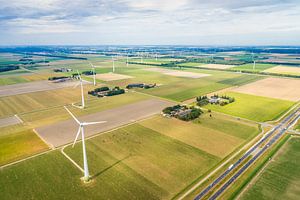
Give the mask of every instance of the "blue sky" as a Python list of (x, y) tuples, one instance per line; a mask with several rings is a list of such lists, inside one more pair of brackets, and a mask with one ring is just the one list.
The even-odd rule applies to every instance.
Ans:
[(53, 44), (92, 44), (96, 45), (107, 44), (163, 44), (210, 45), (300, 45), (300, 0), (193, 0), (92, 0), (0, 0), (0, 45), (6, 45), (15, 44), (20, 45)]

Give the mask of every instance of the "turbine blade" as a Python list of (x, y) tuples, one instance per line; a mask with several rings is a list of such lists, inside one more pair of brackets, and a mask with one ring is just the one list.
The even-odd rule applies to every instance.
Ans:
[(79, 128), (74, 141), (72, 147), (73, 148), (77, 140), (81, 130), (81, 129), (80, 125)]
[(89, 125), (98, 124), (105, 123), (108, 121), (100, 121), (98, 122), (83, 122), (82, 125)]
[(64, 107), (73, 118), (80, 126), (80, 122), (69, 110), (69, 108), (68, 110), (66, 106), (64, 106)]

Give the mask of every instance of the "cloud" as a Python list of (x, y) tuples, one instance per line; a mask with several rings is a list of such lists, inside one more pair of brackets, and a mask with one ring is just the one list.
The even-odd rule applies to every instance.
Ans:
[[(25, 36), (34, 43), (34, 34), (39, 34), (46, 37), (50, 34), (58, 34), (58, 42), (63, 42), (66, 37), (71, 38), (90, 36), (90, 40), (100, 43), (105, 43), (105, 41), (113, 41), (123, 43), (127, 41), (133, 41), (138, 37), (141, 41), (157, 43), (170, 42), (176, 42), (177, 37), (179, 42), (187, 41), (190, 36), (190, 38), (218, 36), (221, 37), (225, 36), (254, 34), (267, 33), (292, 32), (299, 31), (300, 11), (300, 2), (296, 0), (257, 0), (247, 1), (233, 0), (229, 1), (217, 0), (101, 0), (0, 0), (0, 34), (8, 36), (5, 39), (12, 41), (20, 36)], [(175, 38), (172, 40), (167, 41), (169, 38)], [(300, 38), (294, 36), (295, 40)]]

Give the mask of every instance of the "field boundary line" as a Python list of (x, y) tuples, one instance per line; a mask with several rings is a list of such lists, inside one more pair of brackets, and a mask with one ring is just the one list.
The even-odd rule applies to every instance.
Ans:
[(22, 159), (20, 160), (15, 161), (4, 165), (0, 166), (0, 169), (4, 169), (5, 168), (19, 163), (33, 158), (49, 153), (55, 150), (56, 149), (51, 149), (46, 151), (45, 151), (41, 153), (36, 154)]
[(18, 119), (20, 123), (24, 123), (24, 122), (17, 114), (13, 115)]
[(64, 148), (61, 148), (61, 153), (72, 163), (82, 172), (84, 172), (84, 170), (71, 158), (63, 151), (66, 146), (62, 147)]
[(197, 189), (201, 184), (207, 180), (213, 175), (220, 169), (227, 164), (236, 156), (245, 149), (252, 143), (258, 139), (262, 135), (263, 138), (263, 134), (265, 131), (262, 127), (262, 131), (255, 137), (241, 148), (226, 160), (223, 162), (215, 169), (210, 173), (198, 182), (191, 188), (186, 192), (184, 194), (177, 198), (178, 200), (182, 200), (191, 193)]
[(55, 149), (55, 148), (52, 144), (48, 143), (45, 139), (40, 136), (38, 132), (34, 129), (33, 128), (33, 132), (46, 144), (50, 149)]

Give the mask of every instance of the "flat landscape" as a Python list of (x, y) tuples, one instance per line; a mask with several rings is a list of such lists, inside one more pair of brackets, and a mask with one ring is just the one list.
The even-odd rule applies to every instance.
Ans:
[[(136, 103), (130, 104), (116, 108), (101, 112), (83, 116), (78, 119), (83, 122), (96, 121), (108, 121), (105, 123), (86, 127), (86, 137), (91, 136), (95, 134), (109, 130), (126, 124), (131, 123), (161, 112), (162, 109), (173, 104), (173, 103), (167, 101), (155, 99), (148, 100), (142, 101)], [(40, 127), (36, 129), (38, 133), (46, 142), (52, 146), (56, 147), (64, 145), (72, 142), (74, 138), (74, 134), (76, 134), (78, 129), (78, 124), (72, 119), (43, 127)]]
[[(0, 178), (1, 200), (24, 199), (181, 199), (182, 195), (188, 192), (184, 199), (192, 199), (220, 173), (227, 169), (270, 129), (280, 125), (281, 121), (269, 121), (279, 119), (300, 101), (299, 79), (297, 75), (280, 73), (280, 77), (268, 75), (265, 70), (278, 69), (278, 64), (266, 64), (258, 61), (279, 56), (275, 54), (253, 52), (266, 50), (258, 47), (226, 47), (214, 48), (210, 47), (160, 46), (96, 46), (90, 47), (76, 46), (29, 47), (15, 47), (11, 49), (1, 48), (5, 53), (0, 52)], [(83, 147), (81, 134), (72, 149), (72, 144), (78, 130), (78, 125), (64, 107), (66, 107), (82, 122), (106, 121), (106, 123), (84, 126), (86, 155), (90, 176), (84, 181)], [(290, 198), (283, 193), (299, 194), (296, 189), (298, 176), (294, 176), (286, 190), (280, 190), (283, 198)], [(209, 102), (214, 94), (223, 95), (234, 98), (233, 102), (225, 104)], [(282, 155), (296, 156), (297, 149), (291, 142), (295, 139), (289, 141), (290, 150), (285, 146)], [(196, 105), (196, 97), (205, 96), (209, 98), (206, 105)], [(258, 189), (263, 195), (271, 193), (267, 189), (277, 183), (271, 183), (266, 188)], [(248, 198), (256, 188), (252, 187), (244, 193), (243, 198)], [(47, 80), (51, 77), (61, 81), (61, 83), (53, 83)], [(81, 90), (78, 72), (84, 83)], [(253, 71), (253, 58), (257, 59), (256, 67)], [(295, 134), (299, 126), (299, 121), (293, 128)], [(298, 57), (286, 54), (286, 56), (294, 60)], [(113, 59), (115, 69), (113, 73)], [(94, 71), (96, 76), (94, 84)]]
[[(158, 116), (107, 133), (90, 139), (86, 143), (92, 177), (91, 185), (84, 187), (80, 181), (81, 172), (57, 150), (10, 167), (1, 170), (0, 177), (0, 185), (6, 184), (4, 200), (13, 197), (17, 197), (22, 199), (27, 197), (49, 199), (60, 196), (69, 197), (75, 199), (79, 199), (88, 194), (90, 198), (97, 198), (104, 199), (108, 198), (121, 199), (125, 198), (170, 199), (194, 180), (205, 173), (231, 151), (259, 132), (256, 124), (242, 124), (238, 121), (231, 118), (216, 115), (212, 120), (207, 113), (199, 122), (186, 124), (175, 119), (168, 119)], [(63, 150), (80, 165), (82, 164), (81, 144), (76, 144), (74, 148), (68, 147)], [(228, 127), (237, 127), (230, 131), (226, 128), (224, 133), (220, 129), (214, 130), (215, 125), (224, 122)], [(192, 145), (191, 141), (187, 140), (188, 136), (179, 137), (186, 134), (196, 139), (199, 143)], [(48, 182), (39, 183), (40, 177), (47, 177), (53, 174)], [(15, 195), (11, 193), (10, 184), (21, 191)], [(214, 151), (213, 146), (208, 146), (207, 144), (224, 144)], [(23, 186), (27, 179), (31, 183), (31, 187)], [(171, 128), (180, 124), (185, 126), (180, 129)], [(237, 135), (241, 130), (245, 130), (243, 137)], [(214, 137), (208, 137), (204, 140), (206, 134), (213, 134)], [(51, 190), (46, 189), (49, 184), (53, 185)], [(74, 191), (74, 193), (64, 192), (65, 191)], [(222, 137), (223, 141), (216, 137)], [(25, 180), (21, 183), (17, 180)], [(210, 124), (205, 122), (211, 120)]]
[(300, 185), (299, 181), (300, 177), (300, 158), (299, 154), (300, 148), (300, 137), (292, 137), (279, 151), (279, 153), (274, 157), (263, 171), (255, 181), (249, 187), (243, 194), (240, 199), (245, 200), (260, 199), (258, 200), (276, 199), (280, 199), (295, 200), (299, 198), (300, 192)]

